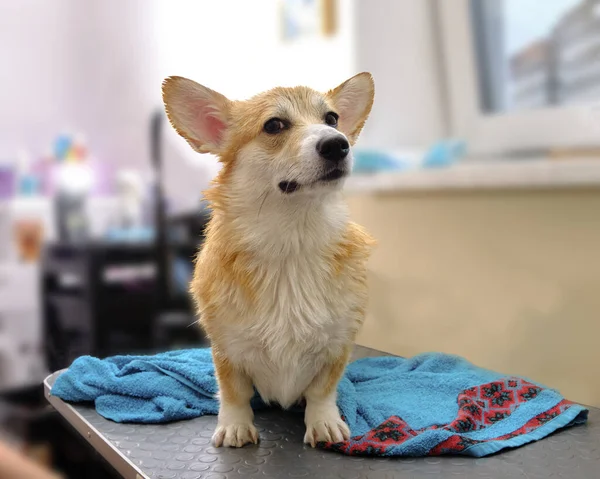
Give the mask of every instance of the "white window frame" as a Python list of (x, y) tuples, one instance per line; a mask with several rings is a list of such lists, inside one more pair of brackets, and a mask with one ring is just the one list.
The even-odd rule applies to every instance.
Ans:
[(451, 133), (457, 137), (466, 140), (471, 155), (502, 155), (507, 153), (559, 149), (597, 147), (600, 143), (600, 102), (586, 105), (549, 108), (542, 108), (496, 115), (485, 114), (480, 110), (476, 61), (470, 17), (469, 0), (436, 0), (434, 4), (440, 28), (440, 48), (443, 55), (445, 66), (444, 70), (448, 105), (448, 114)]

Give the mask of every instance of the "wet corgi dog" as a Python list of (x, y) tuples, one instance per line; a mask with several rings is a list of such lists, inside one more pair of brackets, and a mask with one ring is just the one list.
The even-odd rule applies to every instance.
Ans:
[(245, 101), (232, 101), (215, 91), (182, 77), (168, 77), (163, 84), (163, 98), (168, 116), (175, 130), (197, 151), (217, 154), (223, 166), (207, 195), (213, 211), (203, 246), (197, 258), (191, 288), (202, 325), (210, 339), (220, 398), (218, 424), (212, 440), (215, 446), (239, 447), (259, 441), (250, 402), (256, 390), (265, 402), (279, 403), (284, 409), (305, 399), (305, 443), (338, 442), (349, 438), (349, 429), (340, 416), (336, 403), (336, 390), (364, 317), (367, 299), (366, 266), (373, 240), (363, 229), (350, 221), (341, 191), (344, 179), (351, 171), (353, 161), (352, 148), (371, 110), (374, 97), (374, 84), (370, 73), (360, 73), (324, 94), (305, 87), (275, 88)]

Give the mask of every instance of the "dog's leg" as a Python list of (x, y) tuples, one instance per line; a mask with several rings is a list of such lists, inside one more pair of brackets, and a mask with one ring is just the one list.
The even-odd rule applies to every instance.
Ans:
[(253, 423), (253, 412), (250, 405), (250, 401), (254, 394), (253, 384), (249, 376), (242, 371), (232, 365), (229, 361), (218, 354), (212, 354), (219, 386), (220, 404), (217, 427), (212, 439), (214, 446), (241, 447), (247, 443), (258, 443), (258, 433)]
[(328, 364), (319, 372), (305, 392), (304, 395), (306, 402), (305, 418), (306, 430), (304, 441), (314, 447), (319, 442), (339, 442), (349, 439), (350, 432), (348, 427), (341, 418), (336, 404), (337, 392), (337, 386), (349, 358), (349, 348), (342, 355), (333, 362)]

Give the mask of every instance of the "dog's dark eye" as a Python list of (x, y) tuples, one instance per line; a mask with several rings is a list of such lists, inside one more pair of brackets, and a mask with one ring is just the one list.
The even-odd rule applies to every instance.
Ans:
[(286, 124), (281, 119), (277, 118), (270, 118), (264, 125), (264, 131), (269, 134), (275, 134), (280, 133), (284, 128), (285, 130)]
[(337, 127), (338, 122), (338, 118), (339, 118), (337, 114), (333, 112), (328, 112), (325, 117), (325, 123), (330, 126), (333, 127)]

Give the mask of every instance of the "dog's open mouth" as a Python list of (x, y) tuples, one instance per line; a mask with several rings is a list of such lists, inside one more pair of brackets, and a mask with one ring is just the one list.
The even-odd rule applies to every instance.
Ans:
[(341, 178), (346, 175), (346, 171), (343, 170), (338, 168), (335, 168), (323, 176), (319, 178), (319, 181), (323, 181), (325, 182), (337, 180)]
[(292, 193), (299, 189), (300, 186), (298, 182), (294, 181), (283, 181), (278, 184), (279, 189), (284, 193), (287, 194)]
[[(347, 172), (338, 168), (335, 168), (319, 178), (315, 183), (322, 182), (328, 182), (337, 180), (345, 176)], [(298, 190), (301, 186), (298, 182), (294, 181), (283, 181), (278, 184), (279, 189), (285, 194), (290, 194)]]

